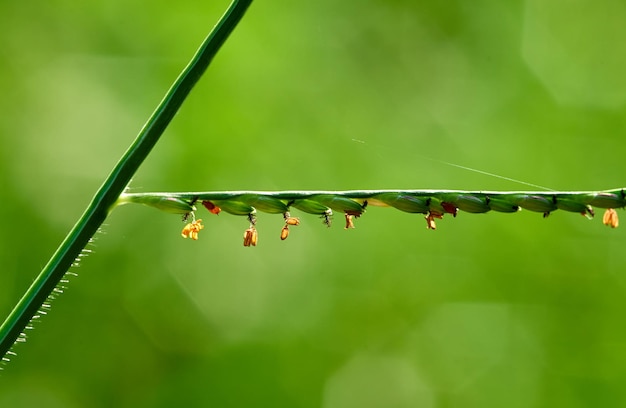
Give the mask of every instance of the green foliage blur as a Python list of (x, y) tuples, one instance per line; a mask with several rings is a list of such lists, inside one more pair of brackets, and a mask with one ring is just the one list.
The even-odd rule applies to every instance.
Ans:
[[(600, 221), (558, 211), (546, 219), (536, 213), (447, 216), (430, 232), (422, 216), (373, 207), (356, 222), (356, 230), (344, 230), (340, 216), (329, 230), (314, 216), (293, 212), (303, 222), (281, 243), (282, 216), (259, 215), (259, 247), (242, 247), (246, 218), (198, 211), (206, 226), (197, 242), (180, 238), (180, 218), (136, 205), (116, 209), (62, 295), (0, 376), (0, 406), (5, 407), (573, 407), (626, 406), (626, 324), (625, 229), (607, 229)], [(152, 191), (422, 188), (528, 190), (528, 186), (447, 165), (453, 163), (559, 190), (598, 190), (625, 186), (622, 161), (626, 147), (626, 8), (621, 0), (424, 2), (376, 0), (256, 1), (132, 182), (132, 191)], [(69, 1), (25, 2), (11, 0), (0, 2), (1, 176), (0, 315), (3, 320), (54, 251), (165, 92), (227, 6), (228, 2)]]

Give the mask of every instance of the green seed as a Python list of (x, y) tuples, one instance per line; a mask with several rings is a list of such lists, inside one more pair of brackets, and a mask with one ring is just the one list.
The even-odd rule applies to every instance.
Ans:
[(428, 204), (428, 199), (400, 193), (391, 192), (389, 193), (384, 193), (376, 196), (373, 198), (382, 202), (399, 210), (410, 213), (428, 213), (429, 209)]
[(254, 207), (250, 206), (250, 205), (240, 201), (230, 200), (225, 200), (221, 201), (214, 201), (212, 202), (223, 210), (233, 215), (248, 215), (252, 214), (256, 212)]
[(187, 200), (173, 197), (155, 196), (135, 196), (125, 195), (120, 198), (121, 203), (129, 202), (136, 203), (152, 207), (169, 213), (178, 214), (184, 214), (192, 212), (196, 210), (196, 207), (190, 204)]
[(318, 195), (311, 197), (311, 199), (316, 201), (323, 205), (329, 207), (333, 210), (338, 212), (347, 213), (353, 215), (361, 215), (364, 211), (363, 207), (355, 201), (349, 198), (328, 194)]
[(557, 198), (556, 203), (557, 208), (565, 211), (583, 213), (588, 213), (590, 207), (582, 203), (566, 198)]
[(319, 202), (308, 199), (299, 199), (295, 201), (290, 205), (299, 210), (310, 214), (321, 215), (332, 215), (332, 210), (328, 207), (319, 203)]
[(520, 207), (518, 205), (514, 204), (509, 201), (505, 199), (499, 198), (493, 198), (487, 195), (488, 206), (494, 211), (506, 213), (511, 213), (519, 211)]
[(487, 203), (486, 198), (463, 194), (459, 194), (454, 200), (449, 200), (460, 210), (465, 211), (471, 213), (483, 213), (487, 212), (491, 209)]
[(273, 197), (259, 195), (249, 194), (239, 196), (239, 200), (246, 203), (260, 211), (267, 213), (278, 214), (283, 214), (289, 210), (288, 206), (282, 201)]
[(548, 213), (557, 209), (557, 207), (552, 197), (548, 197), (537, 195), (519, 194), (515, 194), (510, 197), (512, 202), (517, 205), (527, 210), (537, 212)]
[(626, 206), (626, 203), (624, 199), (623, 194), (607, 193), (596, 193), (594, 194), (589, 194), (588, 197), (589, 201), (588, 202), (589, 205), (601, 208), (621, 208)]

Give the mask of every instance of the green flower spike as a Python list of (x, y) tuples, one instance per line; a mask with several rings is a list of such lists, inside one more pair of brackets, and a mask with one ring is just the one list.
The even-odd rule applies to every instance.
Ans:
[(345, 215), (345, 229), (354, 229), (354, 219), (362, 215), (368, 205), (380, 207), (392, 207), (404, 212), (424, 214), (428, 229), (436, 230), (436, 219), (442, 219), (445, 214), (456, 216), (458, 212), (477, 213), (485, 213), (492, 211), (507, 213), (517, 212), (521, 209), (542, 213), (545, 217), (557, 210), (579, 213), (590, 219), (594, 216), (594, 207), (609, 209), (603, 218), (605, 224), (614, 228), (619, 224), (614, 208), (622, 208), (626, 206), (626, 195), (623, 188), (599, 192), (504, 192), (436, 190), (292, 191), (270, 192), (236, 191), (218, 192), (166, 193), (124, 194), (119, 203), (146, 203), (169, 212), (181, 212), (190, 211), (194, 202), (199, 201), (212, 213), (217, 214), (222, 209), (231, 214), (248, 216), (251, 221), (250, 227), (244, 235), (244, 245), (254, 247), (258, 239), (255, 224), (257, 211), (272, 214), (282, 213), (286, 222), (281, 231), (281, 240), (287, 239), (289, 232), (289, 226), (298, 225), (299, 219), (289, 216), (289, 209), (293, 207), (303, 212), (322, 216), (326, 225), (330, 226), (333, 210)]

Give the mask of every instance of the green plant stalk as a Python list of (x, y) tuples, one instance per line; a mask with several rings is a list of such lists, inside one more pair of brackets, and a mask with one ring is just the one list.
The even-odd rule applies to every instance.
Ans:
[(150, 152), (194, 86), (206, 70), (215, 55), (244, 14), (253, 0), (234, 0), (174, 83), (139, 133), (135, 140), (119, 161), (97, 192), (86, 210), (49, 261), (0, 327), (0, 355), (3, 361), (8, 361), (7, 355), (16, 341), (25, 340), (24, 330), (42, 307), (46, 307), (46, 301), (54, 298), (53, 291), (60, 292), (59, 283), (97, 231), (141, 164)]

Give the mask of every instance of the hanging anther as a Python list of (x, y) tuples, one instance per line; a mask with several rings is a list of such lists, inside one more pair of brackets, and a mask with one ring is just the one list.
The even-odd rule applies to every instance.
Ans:
[(355, 228), (354, 221), (353, 221), (355, 217), (354, 215), (346, 213), (345, 216), (346, 224), (345, 229), (353, 229)]
[(252, 212), (247, 215), (248, 221), (249, 219), (250, 224), (249, 228), (245, 230), (244, 234), (244, 238), (243, 245), (246, 247), (253, 246), (257, 246), (258, 237), (258, 233), (255, 226), (256, 224), (256, 217), (254, 212)]
[(300, 219), (297, 217), (291, 217), (288, 211), (283, 214), (285, 221), (286, 225), (298, 226), (300, 223)]
[(298, 226), (300, 223), (300, 219), (296, 217), (291, 217), (289, 212), (284, 212), (283, 216), (285, 220), (285, 224), (281, 231), (281, 240), (285, 240), (288, 237), (289, 233), (289, 226)]
[(244, 247), (255, 246), (257, 245), (258, 235), (256, 228), (252, 225), (247, 229), (245, 230), (244, 235), (244, 239), (243, 243)]
[(284, 240), (288, 237), (289, 233), (289, 230), (288, 225), (286, 225), (282, 228), (281, 233), (280, 237), (282, 239), (280, 240)]
[(353, 229), (355, 228), (354, 221), (355, 218), (359, 218), (363, 212), (365, 207), (368, 204), (366, 204), (362, 207), (361, 211), (357, 211), (349, 210), (345, 211), (345, 216), (346, 224), (345, 229)]
[(436, 226), (435, 219), (441, 219), (443, 218), (443, 214), (437, 212), (429, 211), (425, 218), (427, 223), (427, 229), (429, 229), (436, 230)]
[(614, 209), (610, 208), (605, 211), (605, 212), (603, 216), (603, 224), (612, 228), (617, 228), (619, 225), (619, 221), (617, 213)]
[(194, 240), (198, 240), (198, 232), (204, 228), (202, 224), (202, 219), (197, 219), (199, 220), (195, 220), (190, 223), (186, 224), (181, 233), (182, 238), (186, 238), (190, 237)]

